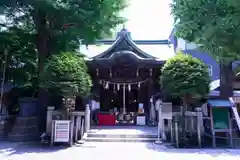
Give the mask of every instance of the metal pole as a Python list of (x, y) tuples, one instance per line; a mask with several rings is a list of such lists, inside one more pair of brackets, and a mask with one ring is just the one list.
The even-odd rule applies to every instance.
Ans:
[(125, 83), (123, 86), (123, 114), (127, 113), (126, 112), (126, 107), (125, 104), (126, 106), (125, 101), (125, 95), (126, 97), (125, 92)]
[(2, 78), (1, 88), (0, 103), (0, 112), (2, 115), (2, 102), (3, 96), (4, 86), (5, 78), (6, 68), (7, 66), (6, 65), (8, 52), (7, 49), (5, 49), (4, 54), (5, 58), (3, 62), (2, 61), (3, 65), (3, 69)]

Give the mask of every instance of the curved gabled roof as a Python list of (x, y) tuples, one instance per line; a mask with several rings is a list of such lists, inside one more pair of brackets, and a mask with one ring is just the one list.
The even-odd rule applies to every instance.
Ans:
[(153, 60), (157, 59), (157, 58), (149, 54), (148, 54), (139, 48), (137, 46), (133, 41), (130, 36), (128, 31), (124, 28), (119, 32), (119, 33), (117, 38), (115, 42), (105, 51), (101, 53), (100, 54), (93, 57), (90, 59), (95, 59), (108, 58), (112, 56), (115, 52), (124, 51), (131, 51), (135, 53), (138, 57), (145, 59), (153, 59)]

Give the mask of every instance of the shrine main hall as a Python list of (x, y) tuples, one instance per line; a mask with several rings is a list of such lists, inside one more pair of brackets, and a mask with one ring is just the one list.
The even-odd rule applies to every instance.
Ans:
[[(86, 48), (81, 48), (81, 52), (87, 55), (87, 63), (88, 69), (93, 81), (92, 95), (91, 98), (94, 101), (93, 110), (98, 109), (98, 123), (107, 124), (116, 124), (120, 123), (129, 124), (134, 124), (139, 123), (143, 124), (148, 123), (151, 104), (151, 99), (157, 96), (164, 100), (164, 95), (161, 91), (161, 87), (159, 83), (159, 78), (161, 74), (161, 69), (167, 59), (168, 59), (175, 55), (174, 51), (169, 43), (168, 39), (164, 40), (134, 40), (131, 38), (131, 34), (127, 29), (123, 28), (117, 35), (115, 40), (98, 40), (95, 45), (90, 45)], [(110, 117), (107, 121), (101, 120), (101, 116)]]

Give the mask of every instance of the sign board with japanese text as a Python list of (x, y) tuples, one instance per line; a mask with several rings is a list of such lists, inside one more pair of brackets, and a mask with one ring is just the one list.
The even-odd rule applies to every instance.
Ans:
[(54, 142), (69, 142), (70, 136), (70, 121), (66, 120), (57, 120), (55, 121), (54, 134)]

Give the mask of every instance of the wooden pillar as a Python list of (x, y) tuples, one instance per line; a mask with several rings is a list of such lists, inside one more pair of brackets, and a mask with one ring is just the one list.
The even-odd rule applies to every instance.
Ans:
[(150, 78), (147, 86), (148, 92), (148, 102), (146, 108), (147, 106), (147, 122), (149, 122), (150, 118), (150, 112), (151, 104), (150, 100), (152, 95), (152, 78)]
[(123, 114), (127, 113), (126, 112), (126, 87), (124, 83), (123, 88)]

